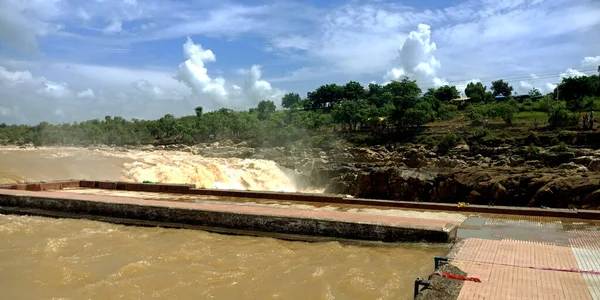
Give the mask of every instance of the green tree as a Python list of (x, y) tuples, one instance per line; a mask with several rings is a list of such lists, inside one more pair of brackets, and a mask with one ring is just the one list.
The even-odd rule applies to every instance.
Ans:
[(395, 97), (406, 97), (410, 98), (415, 97), (415, 98), (421, 93), (421, 89), (414, 80), (410, 80), (407, 76), (400, 81), (393, 81), (389, 83), (383, 87), (384, 90), (389, 92)]
[(366, 93), (364, 87), (359, 83), (354, 81), (350, 81), (343, 87), (344, 93), (344, 98), (348, 100), (356, 100), (354, 101), (361, 99)]
[(537, 98), (542, 97), (542, 95), (540, 91), (536, 88), (535, 87), (533, 88), (528, 92), (530, 93), (528, 93), (531, 98)]
[(445, 85), (440, 87), (435, 90), (433, 96), (439, 100), (443, 102), (449, 102), (450, 100), (455, 99), (459, 97), (459, 93), (455, 86), (454, 86)]
[(275, 103), (272, 101), (267, 100), (263, 100), (258, 103), (257, 109), (258, 117), (259, 120), (264, 120), (268, 119), (273, 112), (275, 112), (276, 108)]
[(281, 102), (281, 106), (288, 109), (294, 107), (300, 106), (302, 100), (299, 94), (295, 93), (286, 93), (282, 98)]
[(197, 118), (197, 119), (201, 119), (203, 112), (203, 107), (199, 106), (195, 108), (195, 114)]
[(498, 103), (493, 105), (491, 112), (492, 113), (492, 117), (495, 116), (502, 118), (506, 125), (512, 126), (515, 114), (519, 111), (515, 101), (513, 100), (505, 102)]
[(307, 98), (308, 102), (308, 106), (313, 109), (320, 108), (332, 107), (333, 104), (341, 102), (344, 97), (345, 92), (343, 86), (339, 86), (335, 84), (329, 84), (318, 87), (315, 91), (308, 93)]
[(363, 103), (358, 101), (344, 100), (341, 103), (335, 104), (332, 110), (331, 114), (333, 119), (336, 123), (341, 124), (352, 130), (356, 129), (357, 124), (363, 119), (360, 113)]
[(503, 80), (495, 80), (497, 81), (492, 81), (492, 86), (491, 88), (493, 93), (491, 94), (495, 97), (500, 94), (505, 95), (503, 96), (508, 97), (512, 95), (513, 87), (508, 84), (508, 82), (504, 82)]
[(584, 98), (593, 96), (600, 97), (600, 79), (597, 75), (590, 76), (581, 76), (564, 78), (554, 91), (555, 98), (559, 100), (567, 100), (567, 108), (575, 111), (584, 109), (586, 105), (583, 102)]
[(485, 86), (480, 82), (475, 83), (471, 82), (472, 83), (468, 83), (465, 89), (465, 94), (466, 96), (471, 98), (472, 101), (478, 103), (487, 102), (486, 99), (486, 89), (487, 87)]

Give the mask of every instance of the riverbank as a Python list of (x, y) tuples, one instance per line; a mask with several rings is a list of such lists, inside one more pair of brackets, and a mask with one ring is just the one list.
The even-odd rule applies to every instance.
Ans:
[[(597, 131), (534, 130), (523, 124), (511, 127), (501, 127), (491, 124), (489, 129), (474, 128), (459, 119), (449, 122), (428, 124), (422, 132), (410, 142), (391, 142), (379, 145), (358, 145), (341, 140), (333, 141), (326, 147), (302, 147), (295, 145), (268, 148), (252, 147), (244, 142), (234, 143), (228, 140), (192, 145), (154, 145), (119, 147), (98, 145), (86, 149), (110, 152), (124, 152), (139, 151), (166, 155), (171, 151), (197, 157), (221, 159), (239, 159), (271, 161), (281, 168), (292, 180), (296, 190), (322, 191), (329, 194), (340, 194), (363, 198), (445, 203), (463, 202), (467, 204), (582, 209), (600, 209), (600, 152), (598, 143), (600, 136)], [(20, 145), (21, 150), (33, 149), (33, 145)], [(449, 137), (454, 137), (452, 142), (443, 142)], [(361, 133), (353, 133), (356, 138), (360, 137)]]

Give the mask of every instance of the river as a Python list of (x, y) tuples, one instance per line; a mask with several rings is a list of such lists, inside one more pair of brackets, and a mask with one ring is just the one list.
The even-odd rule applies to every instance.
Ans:
[[(433, 256), (446, 254), (447, 245), (342, 244), (334, 241), (313, 243), (285, 241), (264, 237), (231, 236), (192, 230), (134, 227), (92, 221), (4, 215), (0, 215), (0, 287), (2, 299), (144, 299), (154, 297), (161, 299), (411, 299), (414, 279), (419, 276), (424, 278), (433, 268)], [(203, 158), (179, 152), (114, 151), (61, 148), (28, 149), (0, 148), (0, 183), (77, 178), (100, 180), (158, 181), (163, 182), (192, 183), (204, 187), (297, 191), (292, 174), (269, 161)]]

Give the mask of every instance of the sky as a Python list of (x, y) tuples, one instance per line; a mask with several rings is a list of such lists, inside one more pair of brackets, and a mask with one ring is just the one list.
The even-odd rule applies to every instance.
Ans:
[(81, 121), (110, 115), (142, 119), (155, 119), (169, 113), (178, 116), (194, 114), (195, 106), (202, 106), (206, 112), (220, 108), (249, 109), (262, 100), (273, 100), (278, 106), (284, 93), (295, 92), (302, 96), (324, 84), (357, 81), (365, 85), (372, 82), (382, 84), (408, 76), (425, 89), (446, 84), (456, 85), (461, 91), (467, 83), (480, 81), (489, 86), (492, 80), (504, 79), (512, 84), (517, 93), (527, 93), (533, 86), (545, 93), (551, 91), (563, 77), (597, 73), (600, 62), (600, 0), (499, 0), (367, 1), (221, 0), (1, 0), (0, 5), (0, 124), (36, 124), (43, 120), (55, 123)]

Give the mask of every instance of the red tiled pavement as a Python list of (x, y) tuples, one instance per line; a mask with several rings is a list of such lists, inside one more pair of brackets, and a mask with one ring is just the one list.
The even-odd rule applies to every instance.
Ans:
[(578, 273), (532, 269), (528, 267), (579, 268), (576, 260), (570, 247), (553, 246), (530, 242), (503, 240), (492, 240), (469, 238), (464, 243), (454, 258), (454, 263), (471, 277), (477, 277), (481, 279), (482, 283), (465, 282), (458, 299), (462, 300), (473, 299), (499, 300), (516, 299), (564, 299), (587, 300), (592, 298), (582, 274)]

